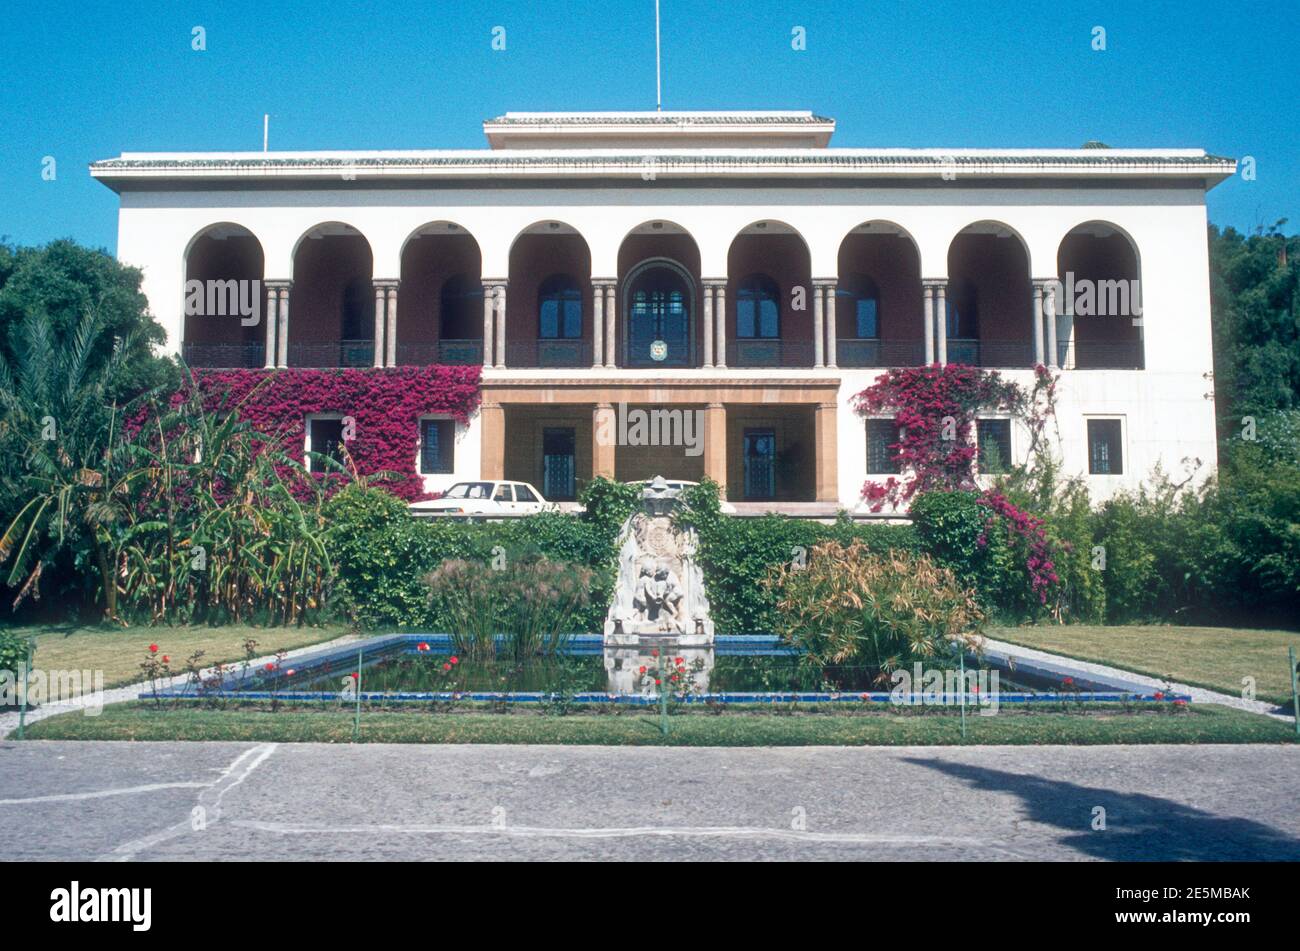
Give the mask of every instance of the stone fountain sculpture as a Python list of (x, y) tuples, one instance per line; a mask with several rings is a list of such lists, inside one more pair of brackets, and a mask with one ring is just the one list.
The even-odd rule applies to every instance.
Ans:
[(701, 570), (695, 559), (697, 541), (694, 532), (677, 526), (673, 514), (679, 503), (676, 490), (671, 489), (659, 475), (644, 488), (640, 508), (624, 525), (615, 593), (604, 628), (605, 662), (612, 692), (634, 693), (643, 689), (641, 667), (652, 669), (658, 664), (652, 651), (684, 658), (686, 665), (696, 667), (696, 658), (704, 660), (704, 669), (694, 677), (695, 689), (707, 689), (707, 673), (712, 667), (714, 633)]

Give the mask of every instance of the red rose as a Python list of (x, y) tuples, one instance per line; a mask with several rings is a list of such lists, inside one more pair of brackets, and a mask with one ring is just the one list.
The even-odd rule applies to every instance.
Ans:
[(159, 649), (158, 645), (155, 643), (149, 645), (149, 651), (152, 653), (157, 653)]
[(459, 663), (459, 661), (457, 656), (454, 655), (449, 658), (449, 662), (454, 665)]
[(274, 671), (274, 664), (270, 663), (267, 663), (264, 669), (268, 672)]
[(286, 675), (288, 676), (292, 676), (296, 673), (295, 669), (290, 669), (286, 670)]
[(451, 664), (449, 663), (444, 663), (442, 669), (445, 671), (450, 671), (451, 669)]
[(170, 659), (168, 655), (163, 655), (162, 660), (163, 663), (169, 663)]
[(422, 642), (417, 645), (417, 651), (425, 652), (429, 650), (429, 646), (426, 642)]

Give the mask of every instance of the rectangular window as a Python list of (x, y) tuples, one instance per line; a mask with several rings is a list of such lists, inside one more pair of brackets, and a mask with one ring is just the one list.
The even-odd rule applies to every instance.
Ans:
[(455, 422), (451, 420), (426, 419), (421, 422), (420, 472), (424, 474), (448, 474), (454, 472), (454, 444)]
[(897, 474), (900, 470), (896, 446), (899, 441), (899, 431), (894, 419), (867, 419), (866, 424), (867, 462), (867, 473), (872, 474)]
[(976, 423), (976, 429), (978, 456), (978, 469), (983, 474), (1000, 474), (1008, 472), (1011, 464), (1011, 432), (1010, 419), (979, 419)]
[(1087, 424), (1087, 433), (1089, 449), (1089, 474), (1110, 475), (1119, 475), (1123, 473), (1122, 438), (1122, 421), (1118, 419), (1088, 419)]
[(775, 495), (775, 470), (776, 456), (774, 431), (770, 429), (745, 429), (743, 436), (744, 485), (744, 495), (745, 499), (762, 500), (773, 499)]
[(568, 501), (576, 498), (575, 467), (576, 430), (568, 426), (543, 429), (543, 493), (547, 499)]
[[(326, 457), (342, 464), (343, 428), (342, 418), (321, 418), (308, 420), (308, 448), (311, 453)], [(308, 467), (310, 472), (321, 472), (330, 471), (328, 464), (322, 459), (314, 455), (308, 458)]]

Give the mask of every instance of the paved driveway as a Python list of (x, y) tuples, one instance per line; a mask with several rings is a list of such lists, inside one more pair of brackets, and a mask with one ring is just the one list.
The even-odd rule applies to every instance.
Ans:
[(705, 859), (1300, 859), (1300, 812), (1295, 809), (1300, 747), (1233, 746), (688, 749), (582, 747), (0, 742), (0, 827), (31, 832), (8, 838), (8, 859), (167, 859)]

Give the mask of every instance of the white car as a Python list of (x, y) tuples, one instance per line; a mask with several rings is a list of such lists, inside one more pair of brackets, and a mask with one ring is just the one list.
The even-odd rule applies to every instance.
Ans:
[[(675, 496), (680, 494), (686, 489), (697, 486), (698, 482), (675, 479), (665, 479), (664, 482), (671, 494)], [(720, 499), (720, 511), (724, 514), (736, 514), (735, 506), (724, 499)], [(651, 486), (653, 480), (646, 480), (642, 482), (635, 483), (647, 488)]]
[(550, 507), (540, 493), (530, 484), (524, 482), (483, 480), (455, 483), (438, 499), (412, 503), (411, 510), (418, 514), (533, 514)]

